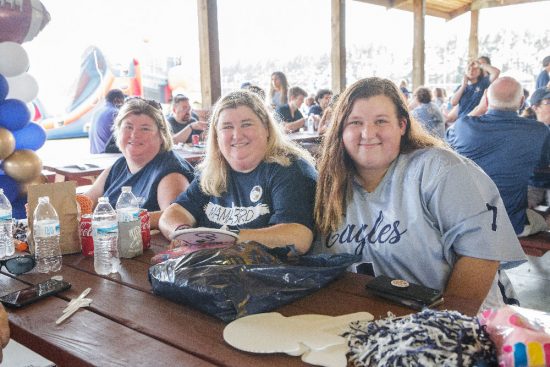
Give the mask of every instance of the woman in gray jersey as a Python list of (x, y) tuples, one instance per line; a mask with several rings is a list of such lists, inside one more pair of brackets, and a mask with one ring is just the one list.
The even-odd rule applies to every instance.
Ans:
[[(475, 164), (445, 148), (442, 142), (424, 132), (411, 117), (397, 87), (389, 79), (367, 78), (354, 83), (341, 96), (335, 108), (333, 122), (326, 134), (318, 167), (319, 173), (314, 216), (323, 239), (316, 246), (315, 251), (356, 253), (362, 255), (362, 262), (355, 265), (354, 270), (375, 276), (386, 275), (441, 290), (446, 294), (476, 300), (486, 308), (514, 302), (511, 286), (501, 269), (503, 265), (513, 266), (523, 262), (525, 258), (505, 210), (496, 186)], [(498, 281), (502, 282), (506, 295), (499, 293)]]

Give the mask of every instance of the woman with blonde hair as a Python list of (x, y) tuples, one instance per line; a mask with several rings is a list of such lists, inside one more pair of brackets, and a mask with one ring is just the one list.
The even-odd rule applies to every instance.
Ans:
[[(445, 148), (443, 142), (427, 133), (411, 118), (405, 101), (396, 85), (387, 79), (367, 78), (354, 83), (340, 96), (333, 115), (333, 121), (325, 135), (319, 163), (319, 179), (316, 194), (314, 217), (322, 238), (315, 250), (325, 252), (341, 252), (362, 254), (362, 262), (354, 265), (354, 270), (375, 276), (384, 275), (444, 291), (446, 295), (472, 299), (481, 304), (487, 296), (486, 306), (503, 303), (504, 297), (498, 292), (497, 279), (506, 283), (506, 278), (495, 275), (501, 262), (524, 261), (524, 256), (495, 185), (475, 164)], [(510, 293), (510, 284), (505, 284)]]
[(313, 236), (313, 202), (317, 175), (313, 165), (313, 160), (309, 153), (288, 139), (274, 121), (261, 99), (255, 94), (245, 90), (228, 93), (218, 101), (211, 116), (205, 159), (198, 167), (200, 175), (191, 185), (163, 214), (160, 220), (160, 229), (167, 238), (176, 230), (189, 227), (201, 227), (218, 228), (225, 226), (238, 232), (240, 242), (253, 240), (270, 247), (283, 246), (293, 244), (300, 253), (309, 250)]
[(274, 110), (288, 103), (288, 82), (286, 77), (284, 73), (280, 71), (276, 71), (271, 74), (271, 81), (268, 96), (268, 102)]

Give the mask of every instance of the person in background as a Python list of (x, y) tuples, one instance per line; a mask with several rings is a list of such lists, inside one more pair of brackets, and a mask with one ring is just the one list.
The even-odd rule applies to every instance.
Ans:
[(288, 104), (283, 105), (276, 109), (276, 116), (278, 120), (284, 124), (284, 130), (287, 132), (291, 132), (296, 131), (303, 127), (305, 122), (305, 118), (300, 111), (300, 107), (301, 107), (307, 94), (302, 88), (298, 87), (291, 87), (288, 92)]
[(8, 319), (8, 315), (4, 308), (2, 304), (0, 302), (0, 363), (2, 362), (3, 358), (3, 356), (2, 349), (6, 347), (9, 341), (10, 337), (10, 331)]
[[(550, 182), (550, 174), (548, 171), (548, 165), (543, 162), (535, 171), (529, 182), (528, 193), (528, 202), (529, 208), (535, 208), (537, 205), (545, 203), (546, 205), (550, 205)], [(531, 106), (529, 108), (535, 115), (535, 119), (543, 123), (550, 128), (550, 87), (544, 87), (536, 90), (532, 95), (530, 101)], [(546, 154), (550, 155), (550, 151)]]
[(549, 82), (550, 84), (550, 55), (543, 58), (542, 65), (543, 68), (539, 74), (536, 79), (536, 83), (535, 88), (538, 89), (548, 87), (550, 87)]
[[(373, 276), (384, 275), (441, 290), (445, 295), (474, 300), (480, 305), (485, 301), (483, 308), (502, 304), (504, 299), (496, 283), (503, 278), (497, 274), (500, 262), (515, 262), (506, 264), (512, 266), (525, 261), (525, 257), (507, 215), (497, 189), (491, 179), (471, 161), (458, 155), (445, 147), (444, 142), (426, 133), (410, 115), (405, 101), (396, 85), (389, 80), (374, 77), (360, 80), (347, 88), (340, 97), (334, 111), (333, 122), (323, 141), (321, 155), (318, 162), (319, 176), (316, 194), (314, 217), (322, 239), (314, 245), (314, 252), (347, 253), (362, 255), (362, 262), (353, 266), (353, 270)], [(509, 292), (513, 290), (509, 282), (502, 286)]]
[(410, 96), (410, 92), (408, 89), (408, 84), (406, 80), (404, 79), (402, 80), (401, 80), (399, 88), (401, 92), (407, 101), (408, 101)]
[(112, 135), (112, 127), (120, 106), (124, 103), (125, 97), (124, 93), (118, 89), (113, 89), (108, 92), (105, 98), (105, 104), (94, 116), (89, 133), (90, 147), (90, 152), (93, 154), (105, 153), (105, 149), (108, 142)]
[(329, 104), (323, 113), (318, 125), (317, 128), (319, 135), (323, 135), (331, 125), (332, 117), (333, 110), (336, 103), (340, 94), (339, 93), (333, 95)]
[(434, 98), (433, 101), (438, 107), (443, 115), (445, 116), (448, 110), (448, 106), (449, 102), (447, 96), (446, 91), (444, 88), (436, 87), (433, 91)]
[(108, 197), (110, 203), (114, 208), (121, 191), (122, 186), (131, 186), (135, 196), (145, 198), (142, 207), (150, 212), (152, 228), (156, 228), (160, 214), (160, 210), (167, 208), (181, 192), (185, 191), (194, 177), (194, 169), (188, 162), (178, 157), (172, 150), (173, 144), (169, 128), (163, 113), (161, 106), (158, 102), (135, 97), (127, 100), (121, 108), (114, 125), (116, 142), (123, 156), (116, 161), (111, 167), (104, 170), (93, 184), (89, 191), (85, 194), (96, 204), (99, 197), (103, 196)]
[(317, 122), (323, 114), (324, 110), (328, 107), (332, 97), (332, 92), (328, 89), (320, 89), (315, 96), (315, 104), (311, 106), (309, 110), (308, 115), (312, 115), (317, 116)]
[(288, 103), (288, 84), (287, 79), (284, 73), (280, 71), (272, 72), (270, 86), (268, 94), (268, 104), (271, 105), (272, 109), (275, 110), (281, 106)]
[(425, 127), (424, 128), (433, 135), (440, 138), (444, 138), (445, 132), (445, 123), (443, 115), (435, 103), (432, 102), (432, 95), (430, 89), (423, 87), (418, 87), (413, 95), (416, 105), (416, 106), (411, 112), (412, 116)]
[(178, 94), (173, 98), (172, 105), (172, 113), (168, 120), (172, 135), (173, 143), (192, 143), (192, 135), (200, 135), (205, 131), (208, 126), (207, 122), (203, 121), (198, 121), (192, 117), (191, 112), (192, 111), (189, 99), (188, 97), (182, 94)]
[(315, 103), (315, 95), (313, 94), (309, 94), (304, 100), (304, 102), (301, 108), (300, 107), (300, 112), (301, 112), (303, 116), (308, 116), (310, 111), (310, 109)]
[(458, 106), (457, 118), (468, 115), (468, 113), (478, 105), (485, 91), (489, 86), (500, 74), (500, 70), (489, 63), (487, 57), (481, 57), (480, 59), (469, 62), (466, 73), (464, 75), (462, 83), (455, 91), (451, 99), (451, 106)]
[(163, 212), (159, 222), (161, 231), (167, 239), (176, 230), (191, 227), (219, 228), (225, 225), (239, 233), (238, 242), (253, 240), (271, 248), (293, 244), (300, 253), (305, 253), (310, 247), (313, 236), (313, 201), (317, 176), (311, 155), (287, 138), (276, 125), (264, 102), (253, 93), (243, 90), (228, 93), (215, 104), (208, 133), (206, 157), (198, 167), (199, 177)]
[(474, 161), (494, 182), (499, 190), (508, 215), (516, 233), (520, 238), (547, 229), (546, 222), (541, 215), (528, 208), (528, 183), (536, 167), (547, 161), (545, 146), (550, 146), (550, 131), (543, 123), (519, 117), (517, 112), (524, 100), (523, 89), (518, 81), (510, 77), (502, 77), (495, 80), (488, 88), (486, 97), (482, 98), (480, 105), (486, 107), (474, 109), (469, 115), (458, 119), (447, 132), (447, 143), (460, 154)]

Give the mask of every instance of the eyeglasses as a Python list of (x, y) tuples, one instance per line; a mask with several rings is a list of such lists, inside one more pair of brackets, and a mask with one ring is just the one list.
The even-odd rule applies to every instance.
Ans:
[(132, 96), (134, 97), (130, 97), (126, 98), (125, 103), (127, 102), (131, 102), (133, 100), (138, 100), (142, 101), (155, 108), (162, 111), (162, 106), (158, 101), (147, 99), (137, 96)]
[(0, 270), (4, 265), (8, 271), (12, 274), (17, 275), (22, 274), (28, 272), (34, 268), (36, 264), (35, 259), (32, 255), (24, 255), (20, 256), (11, 258), (3, 260), (0, 260)]

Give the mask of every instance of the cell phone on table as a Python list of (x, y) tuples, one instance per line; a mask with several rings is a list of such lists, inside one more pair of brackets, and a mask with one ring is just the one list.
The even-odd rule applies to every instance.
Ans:
[(435, 307), (443, 302), (442, 292), (438, 290), (402, 280), (392, 278), (382, 275), (383, 276), (378, 276), (367, 283), (366, 287), (369, 292), (373, 294), (390, 300), (414, 309), (419, 310), (423, 309), (425, 307)]
[(67, 282), (51, 279), (5, 295), (0, 297), (0, 300), (5, 306), (19, 308), (49, 296), (53, 295), (70, 288), (71, 284)]

